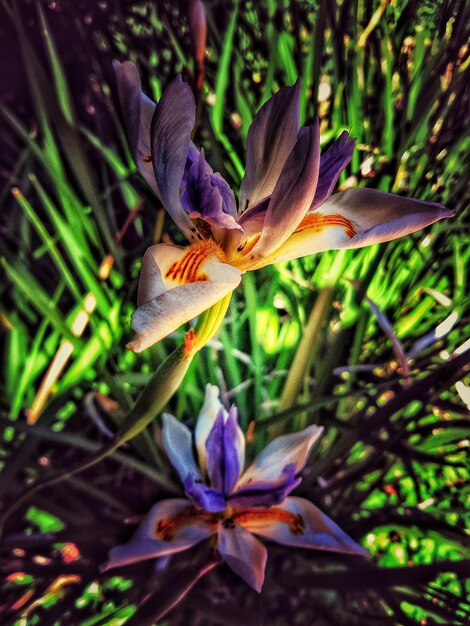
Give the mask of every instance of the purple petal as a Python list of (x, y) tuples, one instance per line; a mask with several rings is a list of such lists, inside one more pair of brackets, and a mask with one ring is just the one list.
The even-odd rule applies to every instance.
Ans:
[(247, 144), (246, 172), (240, 188), (240, 213), (257, 204), (272, 194), (285, 163), (296, 143), (299, 129), (299, 114), (300, 80), (293, 86), (280, 89), (274, 96), (263, 105), (255, 117), (248, 133)]
[(232, 407), (227, 417), (224, 409), (221, 409), (206, 442), (207, 462), (207, 470), (211, 486), (216, 489), (228, 495), (232, 490), (238, 480), (241, 470), (237, 441), (239, 428), (237, 418), (237, 411), (235, 407)]
[(156, 106), (141, 90), (141, 81), (137, 68), (132, 62), (126, 61), (122, 63), (114, 60), (113, 65), (115, 71), (121, 108), (133, 158), (139, 172), (158, 196), (159, 193), (151, 160), (150, 131), (152, 119)]
[(223, 491), (224, 485), (224, 409), (221, 409), (208, 437), (206, 442), (207, 462), (207, 470), (211, 486), (219, 491)]
[(355, 147), (356, 139), (350, 139), (348, 131), (343, 131), (339, 137), (325, 154), (321, 156), (318, 182), (313, 202), (309, 210), (313, 210), (322, 204), (331, 194), (341, 173), (351, 160)]
[(284, 469), (285, 478), (283, 482), (275, 486), (269, 481), (265, 482), (261, 481), (253, 483), (244, 488), (239, 489), (228, 499), (228, 503), (235, 508), (269, 507), (281, 504), (292, 491), (302, 482), (302, 478), (297, 476), (294, 465), (287, 465)]
[(223, 435), (224, 441), (224, 490), (225, 494), (230, 494), (238, 481), (241, 472), (243, 468), (240, 464), (239, 445), (238, 446), (239, 437), (238, 412), (236, 407), (232, 406), (224, 425), (224, 431)]
[(254, 247), (252, 253), (253, 258), (262, 257), (276, 250), (291, 235), (307, 213), (313, 201), (318, 179), (320, 156), (319, 142), (320, 138), (318, 118), (312, 127), (304, 127), (299, 133), (299, 138), (285, 164), (270, 200), (266, 214), (260, 239)]
[(308, 500), (296, 497), (288, 497), (280, 507), (275, 508), (270, 512), (266, 510), (265, 519), (255, 515), (245, 515), (237, 521), (247, 530), (261, 536), (272, 540), (283, 545), (332, 551), (363, 556), (367, 556), (368, 552), (353, 540), (330, 519)]
[(226, 507), (226, 503), (223, 494), (219, 491), (210, 487), (203, 483), (201, 479), (196, 479), (194, 475), (189, 474), (184, 481), (184, 487), (186, 495), (190, 498), (193, 503), (205, 511), (212, 512), (222, 512)]
[(180, 190), (190, 144), (190, 135), (195, 122), (195, 101), (190, 87), (178, 76), (165, 90), (154, 114), (151, 131), (152, 159), (154, 171), (163, 205), (181, 230), (190, 241), (195, 240), (195, 227), (181, 204), (180, 195)]
[(253, 535), (239, 526), (231, 523), (229, 519), (220, 526), (218, 538), (218, 551), (231, 569), (256, 591), (260, 592), (264, 581), (264, 574), (267, 557), (267, 550)]
[(255, 233), (261, 232), (264, 222), (269, 204), (270, 198), (267, 198), (253, 207), (244, 212), (239, 218), (238, 222), (245, 232), (245, 235), (251, 235)]
[(101, 567), (101, 572), (118, 566), (127, 565), (139, 561), (171, 554), (185, 550), (214, 534), (217, 530), (218, 523), (207, 515), (199, 514), (187, 499), (167, 499), (156, 504), (145, 517), (135, 534), (129, 543), (115, 547), (110, 550), (108, 562)]
[(305, 466), (311, 449), (323, 432), (323, 428), (313, 425), (299, 432), (281, 436), (273, 440), (260, 454), (243, 474), (237, 484), (233, 495), (238, 495), (238, 491), (243, 493), (247, 489), (255, 489), (259, 490), (274, 489), (284, 486), (288, 481), (288, 477), (297, 476)]
[(178, 473), (183, 484), (188, 475), (192, 475), (197, 479), (201, 478), (199, 470), (194, 458), (193, 449), (193, 440), (191, 432), (186, 426), (170, 414), (165, 413), (162, 417), (163, 422), (162, 437), (165, 450), (172, 465)]
[(219, 389), (216, 385), (207, 384), (205, 390), (205, 396), (204, 403), (199, 413), (195, 428), (195, 440), (198, 456), (199, 465), (202, 471), (206, 473), (207, 467), (207, 459), (206, 442), (209, 435), (221, 410), (225, 410), (219, 399)]
[(213, 227), (223, 229), (240, 229), (236, 219), (236, 204), (233, 192), (220, 174), (214, 172), (206, 162), (203, 150), (199, 153), (194, 147), (189, 152), (182, 184), (183, 192), (181, 198), (181, 202), (191, 219), (201, 218)]

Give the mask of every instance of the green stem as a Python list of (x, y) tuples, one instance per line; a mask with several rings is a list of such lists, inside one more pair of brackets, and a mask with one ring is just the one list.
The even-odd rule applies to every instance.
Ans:
[(220, 327), (225, 317), (232, 296), (232, 292), (227, 295), (200, 316), (194, 330), (195, 336), (194, 350), (199, 350), (207, 344), (214, 336)]
[[(298, 396), (306, 373), (317, 349), (318, 338), (331, 302), (333, 291), (333, 287), (325, 287), (320, 291), (307, 323), (304, 330), (302, 338), (298, 347), (288, 374), (279, 405), (279, 410), (283, 411), (288, 409), (298, 401)], [(287, 420), (282, 423), (280, 422), (272, 426), (268, 431), (270, 440), (271, 439), (283, 433), (290, 420)]]

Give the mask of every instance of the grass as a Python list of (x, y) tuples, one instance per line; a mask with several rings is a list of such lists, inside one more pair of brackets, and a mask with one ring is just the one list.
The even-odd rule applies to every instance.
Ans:
[[(215, 568), (173, 611), (165, 623), (284, 624), (295, 618), (301, 624), (465, 624), (469, 614), (465, 570), (469, 558), (464, 485), (468, 482), (468, 387), (468, 344), (469, 329), (468, 262), (468, 50), (469, 9), (464, 2), (282, 2), (207, 3), (208, 47), (200, 120), (195, 139), (236, 191), (243, 174), (244, 144), (251, 117), (272, 92), (302, 76), (301, 114), (304, 122), (319, 114), (324, 147), (346, 127), (358, 140), (358, 148), (340, 186), (368, 186), (444, 203), (458, 216), (397, 242), (356, 251), (328, 252), (248, 274), (234, 296), (219, 336), (197, 355), (167, 410), (190, 423), (199, 412), (206, 382), (219, 384), (227, 401), (238, 404), (243, 427), (253, 432), (249, 455), (261, 448), (272, 429), (322, 424), (326, 429), (298, 493), (307, 495), (372, 552), (372, 559), (359, 571), (355, 560), (271, 546), (266, 586), (259, 598), (224, 567)], [(147, 246), (165, 233), (178, 242), (178, 232), (134, 170), (121, 121), (110, 61), (131, 58), (140, 66), (147, 92), (157, 97), (176, 72), (193, 72), (185, 3), (86, 3), (79, 12), (72, 1), (15, 3), (3, 0), (1, 6), (13, 37), (8, 41), (23, 88), (7, 87), (0, 110), (5, 149), (2, 158), (1, 321), (3, 349), (0, 498), (6, 507), (49, 470), (65, 471), (106, 444), (153, 373), (182, 338), (184, 329), (139, 356), (125, 350), (141, 258)], [(190, 567), (200, 568), (202, 551), (175, 557), (168, 570), (154, 571), (151, 562), (100, 578), (97, 569), (110, 547), (128, 538), (139, 515), (176, 486), (158, 445), (159, 420), (113, 457), (77, 476), (33, 496), (7, 520), (4, 536), (2, 621), (14, 624), (125, 624), (146, 591), (159, 590)], [(394, 352), (384, 315), (403, 350)], [(403, 362), (410, 366), (409, 385), (403, 378)]]

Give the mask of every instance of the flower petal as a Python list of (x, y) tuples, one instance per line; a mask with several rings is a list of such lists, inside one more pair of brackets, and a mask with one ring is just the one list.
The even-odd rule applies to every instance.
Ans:
[(312, 203), (317, 185), (319, 171), (320, 153), (320, 138), (318, 118), (312, 127), (304, 127), (299, 133), (299, 138), (287, 160), (272, 194), (266, 213), (260, 238), (252, 250), (250, 258), (254, 259), (263, 257), (275, 251), (292, 234), (304, 217)]
[(248, 488), (252, 490), (259, 488), (263, 490), (279, 487), (301, 472), (306, 463), (312, 447), (320, 437), (323, 431), (322, 427), (313, 425), (301, 431), (278, 437), (269, 443), (242, 475), (236, 486), (234, 494), (238, 494), (240, 490)]
[(295, 474), (295, 468), (292, 466), (286, 466), (283, 481), (274, 485), (269, 481), (259, 481), (241, 488), (236, 491), (228, 498), (227, 503), (234, 508), (270, 507), (282, 504), (289, 494), (302, 482), (302, 478)]
[(368, 552), (353, 540), (311, 502), (305, 499), (296, 497), (288, 497), (281, 506), (262, 511), (257, 516), (256, 511), (236, 516), (236, 523), (242, 525), (246, 530), (284, 545), (332, 551), (364, 556), (368, 556)]
[(197, 507), (209, 512), (221, 512), (225, 510), (226, 506), (226, 502), (222, 493), (216, 489), (210, 487), (203, 483), (201, 479), (196, 480), (193, 475), (188, 475), (184, 482), (185, 493)]
[(192, 475), (197, 479), (201, 478), (198, 466), (195, 460), (193, 452), (193, 441), (192, 434), (189, 428), (170, 414), (164, 413), (162, 416), (163, 425), (162, 434), (163, 445), (171, 464), (178, 473), (183, 484), (188, 475)]
[(355, 189), (336, 194), (327, 200), (318, 210), (325, 215), (336, 213), (350, 220), (355, 226), (357, 233), (344, 247), (350, 247), (357, 248), (393, 240), (421, 229), (443, 218), (454, 216), (453, 212), (440, 204), (431, 202), (425, 202), (411, 198), (405, 198), (397, 195), (371, 189)]
[(180, 197), (180, 190), (190, 144), (190, 135), (195, 123), (195, 101), (190, 87), (178, 76), (165, 90), (153, 116), (151, 132), (152, 159), (155, 176), (163, 205), (188, 240), (192, 241), (196, 239), (196, 229), (182, 205)]
[(238, 424), (238, 409), (233, 404), (225, 421), (224, 430), (224, 461), (225, 465), (224, 482), (224, 490), (225, 494), (230, 494), (235, 486), (244, 467), (245, 447), (245, 438)]
[(453, 212), (437, 203), (425, 202), (371, 189), (354, 189), (333, 195), (315, 211), (309, 212), (292, 236), (270, 257), (269, 262), (285, 261), (331, 249), (358, 248), (395, 239), (416, 231), (444, 218), (453, 216)]
[(207, 466), (207, 457), (206, 442), (208, 437), (221, 410), (225, 410), (219, 399), (219, 389), (216, 385), (207, 384), (205, 390), (205, 399), (197, 420), (195, 428), (195, 443), (198, 455), (199, 466), (203, 472), (206, 472)]
[(264, 574), (267, 557), (267, 549), (253, 535), (239, 526), (228, 527), (222, 524), (219, 531), (218, 540), (218, 551), (231, 569), (256, 591), (260, 592), (264, 581)]
[(191, 219), (202, 219), (217, 231), (217, 229), (227, 230), (234, 229), (242, 230), (236, 220), (236, 204), (234, 194), (229, 185), (219, 173), (215, 173), (206, 161), (203, 149), (199, 153), (195, 148), (191, 148), (188, 154), (182, 184), (183, 192), (181, 198), (181, 202)]
[(272, 194), (283, 167), (296, 142), (299, 129), (299, 118), (300, 80), (293, 86), (282, 88), (263, 105), (256, 115), (248, 132), (247, 143), (246, 172), (240, 188), (240, 213), (254, 206)]
[(244, 437), (238, 425), (238, 416), (236, 407), (232, 406), (228, 415), (225, 409), (221, 409), (206, 440), (207, 469), (210, 485), (226, 495), (230, 494), (238, 480), (243, 467), (244, 445)]
[(219, 413), (206, 441), (207, 461), (207, 471), (210, 483), (213, 488), (219, 491), (223, 491), (224, 487), (224, 462), (225, 458), (224, 449), (224, 408)]
[(159, 192), (151, 160), (150, 131), (152, 119), (156, 105), (141, 90), (141, 82), (138, 70), (132, 62), (128, 61), (122, 63), (114, 60), (113, 65), (115, 72), (123, 117), (127, 132), (133, 158), (139, 172), (158, 196)]
[(137, 531), (129, 543), (112, 548), (109, 553), (109, 560), (101, 567), (102, 571), (144, 560), (171, 554), (185, 550), (214, 534), (217, 530), (218, 524), (210, 514), (199, 513), (187, 499), (168, 499), (160, 502), (153, 506), (140, 525)]
[(343, 131), (327, 152), (321, 156), (318, 182), (313, 202), (309, 210), (313, 210), (322, 204), (331, 194), (341, 173), (351, 160), (355, 147), (356, 139), (350, 139), (348, 131)]
[(133, 315), (131, 325), (137, 337), (127, 346), (138, 353), (154, 344), (175, 330), (181, 325), (199, 315), (234, 290), (241, 280), (241, 272), (237, 268), (219, 261), (212, 247), (217, 245), (212, 242), (201, 242), (185, 249), (165, 244), (159, 244), (150, 248), (144, 257), (138, 295), (139, 306)]

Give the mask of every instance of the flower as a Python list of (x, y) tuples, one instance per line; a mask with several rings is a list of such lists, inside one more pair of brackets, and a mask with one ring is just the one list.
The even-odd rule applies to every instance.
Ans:
[(178, 77), (169, 85), (157, 106), (142, 93), (139, 75), (136, 66), (127, 61), (115, 64), (120, 101), (134, 159), (138, 169), (189, 242), (187, 247), (159, 243), (150, 247), (143, 258), (138, 294), (138, 307), (131, 320), (136, 336), (128, 346), (136, 352), (146, 349), (210, 307), (237, 287), (245, 271), (257, 269), (278, 261), (285, 261), (330, 249), (355, 248), (391, 240), (413, 232), (454, 213), (439, 204), (411, 199), (370, 189), (352, 189), (331, 195), (340, 174), (352, 157), (356, 142), (344, 131), (324, 155), (320, 156), (320, 137), (318, 119), (313, 125), (300, 128), (299, 119), (300, 83), (280, 89), (257, 113), (248, 133), (246, 171), (240, 189), (238, 211), (233, 191), (221, 175), (213, 171), (205, 159), (204, 151), (196, 148), (189, 137), (195, 122), (195, 103), (191, 88)]
[[(272, 441), (243, 473), (245, 454), (245, 438), (238, 424), (236, 406), (227, 412), (220, 401), (218, 388), (209, 384), (206, 388), (205, 400), (195, 427), (194, 440), (190, 430), (170, 414), (163, 414), (163, 443), (170, 461), (182, 480), (187, 497), (164, 500), (154, 505), (129, 543), (111, 549), (108, 562), (102, 567), (102, 571), (146, 559), (164, 556), (182, 551), (214, 535), (217, 541), (217, 550), (228, 565), (253, 588), (260, 592), (263, 583), (267, 550), (254, 534), (288, 546), (327, 550), (356, 555), (368, 555), (367, 551), (357, 544), (330, 519), (308, 500), (288, 494), (301, 483), (300, 475), (307, 461), (311, 449), (321, 435), (323, 428), (313, 425), (297, 433), (280, 436)], [(193, 452), (193, 442), (196, 450), (197, 462)]]

